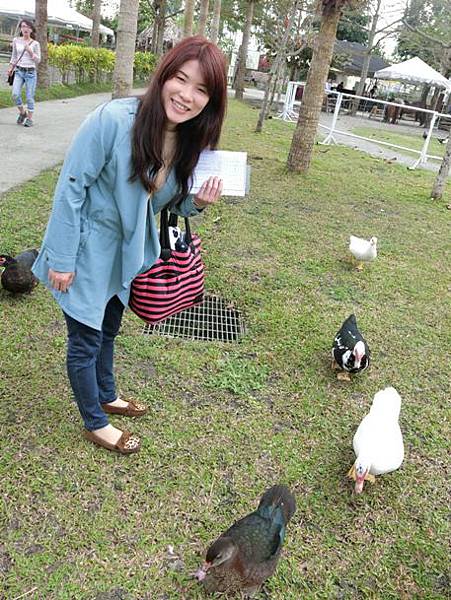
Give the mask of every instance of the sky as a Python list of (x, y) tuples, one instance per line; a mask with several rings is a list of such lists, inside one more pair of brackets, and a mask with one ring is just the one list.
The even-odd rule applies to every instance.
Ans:
[[(383, 0), (381, 7), (381, 14), (377, 28), (378, 30), (390, 24), (399, 19), (403, 16), (404, 10), (407, 4), (407, 0)], [(396, 40), (393, 36), (385, 39), (381, 43), (387, 56), (391, 56), (395, 50), (396, 44)]]
[[(119, 8), (120, 0), (102, 0), (101, 11), (102, 15), (107, 18), (111, 18), (117, 13)], [(76, 0), (60, 0), (60, 2), (66, 5), (71, 5), (74, 9)]]
[(117, 14), (119, 6), (119, 0), (103, 0), (102, 5), (101, 11), (104, 16), (108, 18), (112, 18), (115, 14)]

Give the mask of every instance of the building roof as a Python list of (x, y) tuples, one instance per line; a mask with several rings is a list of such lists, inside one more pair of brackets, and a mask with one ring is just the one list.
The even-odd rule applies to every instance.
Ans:
[[(338, 70), (348, 75), (360, 76), (367, 47), (357, 42), (350, 42), (342, 40), (336, 40), (334, 48), (334, 54), (345, 56)], [(368, 73), (368, 77), (374, 77), (374, 72), (389, 66), (389, 63), (376, 54), (372, 54), (370, 60)]]
[[(47, 11), (48, 9), (48, 23), (54, 25), (71, 29), (73, 28), (85, 31), (92, 31), (92, 20), (78, 12), (69, 6), (66, 0), (48, 0)], [(0, 0), (0, 15), (4, 15), (12, 17), (35, 19), (35, 0), (14, 0), (14, 3), (10, 0)], [(107, 27), (100, 25), (99, 29), (101, 34), (114, 36), (114, 31)]]

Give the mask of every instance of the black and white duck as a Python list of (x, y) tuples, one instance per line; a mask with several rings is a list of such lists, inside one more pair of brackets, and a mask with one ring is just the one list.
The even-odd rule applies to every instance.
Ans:
[(333, 358), (332, 367), (335, 371), (339, 369), (343, 371), (337, 375), (337, 378), (343, 380), (350, 380), (350, 373), (358, 373), (367, 369), (370, 363), (370, 354), (368, 346), (358, 328), (355, 315), (351, 314), (343, 323), (336, 335), (333, 343), (332, 354)]
[(234, 593), (241, 592), (249, 597), (257, 593), (263, 584), (275, 571), (280, 555), (285, 535), (286, 526), (296, 510), (295, 498), (288, 488), (282, 485), (275, 485), (264, 493), (256, 510), (235, 523), (226, 531), (208, 548), (203, 566), (197, 570), (196, 576), (208, 593), (219, 592)]
[(23, 252), (14, 257), (3, 254), (0, 255), (0, 268), (4, 268), (0, 280), (3, 288), (8, 291), (14, 294), (21, 293), (30, 293), (37, 284), (38, 280), (32, 273), (31, 268), (38, 254), (38, 250), (32, 249)]

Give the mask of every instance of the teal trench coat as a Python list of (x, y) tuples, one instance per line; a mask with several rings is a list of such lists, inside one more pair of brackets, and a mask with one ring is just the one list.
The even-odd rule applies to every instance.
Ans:
[[(53, 207), (41, 249), (33, 267), (34, 274), (48, 287), (63, 311), (73, 318), (97, 330), (101, 330), (105, 307), (111, 297), (117, 294), (124, 305), (128, 304), (131, 280), (140, 272), (154, 264), (160, 253), (158, 232), (154, 215), (172, 200), (178, 189), (172, 169), (164, 185), (150, 197), (140, 181), (129, 182), (131, 159), (131, 132), (138, 105), (137, 99), (129, 98), (112, 101), (99, 107), (87, 117), (77, 133), (66, 156), (55, 192)], [(61, 272), (75, 272), (74, 280), (67, 293), (56, 291), (48, 283), (48, 268)], [(200, 213), (193, 205), (193, 196), (189, 195), (178, 206), (176, 212), (184, 217)]]

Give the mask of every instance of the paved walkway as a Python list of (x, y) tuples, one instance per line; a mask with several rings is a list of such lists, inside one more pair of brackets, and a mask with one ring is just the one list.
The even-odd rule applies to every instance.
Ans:
[[(42, 171), (61, 163), (72, 137), (87, 114), (100, 104), (111, 98), (110, 92), (76, 97), (71, 99), (49, 101), (37, 103), (35, 115), (36, 125), (32, 128), (21, 127), (16, 124), (17, 108), (0, 109), (0, 155), (2, 159), (2, 166), (0, 174), (0, 194), (36, 176)], [(416, 155), (404, 155), (398, 151), (361, 140), (337, 136), (337, 141), (346, 145), (358, 148), (376, 156), (409, 165), (413, 163)], [(260, 90), (246, 89), (245, 98), (252, 102), (260, 102), (263, 94)], [(357, 125), (351, 117), (340, 117), (339, 129), (348, 130)], [(332, 115), (321, 113), (321, 124), (330, 124)], [(433, 170), (438, 170), (438, 161), (431, 162), (425, 166)], [(321, 127), (321, 132), (325, 135), (326, 130)]]
[(0, 110), (0, 154), (2, 158), (2, 166), (0, 176), (0, 194), (36, 176), (42, 171), (58, 164), (63, 160), (66, 151), (75, 132), (87, 114), (100, 104), (111, 98), (111, 93), (102, 93), (61, 100), (41, 102), (36, 104), (35, 117), (36, 125), (31, 128), (25, 128), (16, 124), (17, 108), (9, 108)]

